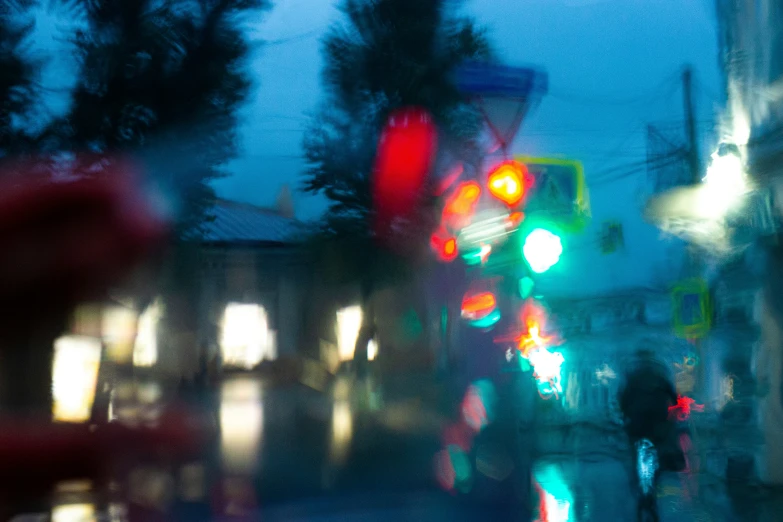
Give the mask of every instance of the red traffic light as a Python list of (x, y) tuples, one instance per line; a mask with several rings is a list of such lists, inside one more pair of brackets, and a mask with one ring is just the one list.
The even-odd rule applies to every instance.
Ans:
[(481, 188), (479, 184), (473, 181), (468, 181), (460, 184), (455, 191), (447, 201), (443, 211), (443, 216), (444, 222), (448, 223), (457, 228), (469, 223), (481, 194)]
[(441, 261), (449, 262), (455, 259), (458, 254), (458, 251), (456, 238), (447, 234), (444, 229), (435, 233), (431, 237), (431, 246)]
[(466, 294), (463, 298), (461, 309), (461, 313), (462, 317), (471, 320), (477, 320), (487, 316), (497, 307), (497, 301), (495, 295), (491, 292), (483, 292), (476, 294)]
[(373, 175), (372, 195), (376, 216), (376, 233), (380, 236), (385, 236), (395, 219), (401, 217), (409, 217), (413, 212), (422, 194), (423, 187), (432, 167), (437, 149), (437, 132), (432, 118), (426, 110), (415, 107), (405, 107), (392, 112), (382, 132), (378, 146)]
[(511, 207), (515, 206), (521, 202), (526, 192), (528, 180), (527, 170), (525, 166), (515, 161), (507, 161), (494, 168), (490, 174), (487, 183), (488, 189), (493, 196)]

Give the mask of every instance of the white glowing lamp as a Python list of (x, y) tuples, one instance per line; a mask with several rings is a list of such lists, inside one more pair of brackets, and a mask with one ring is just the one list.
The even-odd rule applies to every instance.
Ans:
[(711, 160), (703, 180), (704, 192), (702, 197), (701, 206), (707, 216), (721, 217), (734, 208), (742, 199), (749, 189), (748, 182), (740, 152), (736, 145), (730, 144), (723, 144), (716, 152), (711, 155)]

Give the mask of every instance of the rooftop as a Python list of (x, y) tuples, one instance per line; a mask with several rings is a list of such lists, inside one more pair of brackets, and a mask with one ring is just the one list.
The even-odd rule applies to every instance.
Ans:
[(202, 241), (218, 243), (252, 243), (279, 244), (296, 243), (302, 239), (307, 229), (306, 224), (296, 219), (281, 215), (276, 210), (239, 202), (222, 199), (218, 199), (210, 213), (214, 219), (204, 224)]

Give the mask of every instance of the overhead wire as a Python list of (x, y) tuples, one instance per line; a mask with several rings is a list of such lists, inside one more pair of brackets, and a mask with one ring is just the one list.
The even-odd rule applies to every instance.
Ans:
[(610, 105), (619, 106), (636, 105), (644, 103), (649, 103), (670, 95), (675, 91), (678, 86), (677, 79), (680, 72), (676, 72), (665, 77), (651, 93), (631, 98), (622, 99), (614, 96), (605, 98), (596, 96), (586, 96), (582, 93), (569, 93), (565, 91), (550, 90), (548, 95), (556, 99), (569, 103), (588, 105)]
[[(647, 166), (648, 162), (646, 155), (647, 149), (638, 147), (629, 150), (629, 143), (641, 134), (646, 131), (645, 117), (634, 117), (631, 122), (632, 126), (618, 141), (616, 146), (592, 159), (590, 163), (602, 163), (616, 159), (621, 156), (628, 158), (638, 158), (640, 160), (615, 166), (599, 174), (596, 180), (592, 175), (590, 181), (591, 185), (604, 183), (615, 179), (615, 171), (622, 169), (635, 169), (632, 173), (636, 173), (639, 168)], [(595, 97), (572, 96), (570, 100), (564, 100), (572, 103), (622, 105), (633, 105), (641, 103), (646, 103), (652, 106), (653, 102), (670, 96), (676, 91), (678, 85), (679, 70), (665, 77), (651, 93), (631, 99), (620, 100), (615, 98), (599, 100)], [(556, 98), (570, 98), (566, 96), (559, 96), (556, 92), (551, 94)], [(608, 132), (604, 129), (597, 131), (605, 136)]]
[(617, 173), (613, 176), (605, 176), (604, 178), (593, 181), (589, 184), (592, 186), (600, 186), (615, 182), (646, 171), (649, 167), (660, 168), (670, 166), (684, 160), (685, 156), (681, 154), (671, 155), (666, 161), (658, 162), (660, 163), (647, 162)]
[(266, 47), (272, 47), (295, 43), (306, 40), (323, 32), (325, 27), (319, 27), (304, 32), (286, 37), (270, 40), (266, 40), (262, 39), (254, 40), (260, 43)]

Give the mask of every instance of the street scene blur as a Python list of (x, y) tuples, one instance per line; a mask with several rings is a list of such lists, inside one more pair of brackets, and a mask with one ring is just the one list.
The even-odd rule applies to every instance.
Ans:
[(523, 521), (780, 521), (783, 506), (783, 0), (0, 0), (0, 521)]

